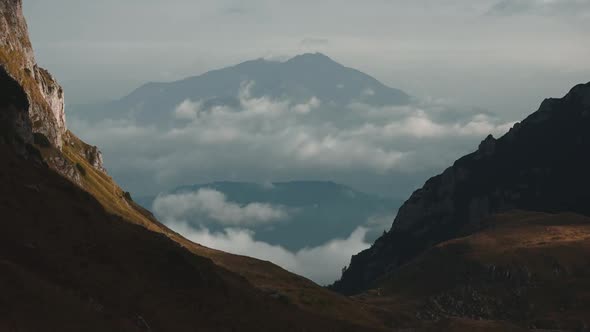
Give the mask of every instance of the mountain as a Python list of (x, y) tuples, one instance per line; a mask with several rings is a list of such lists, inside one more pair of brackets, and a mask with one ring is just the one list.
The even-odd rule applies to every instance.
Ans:
[(401, 105), (409, 103), (412, 98), (402, 91), (388, 87), (368, 75), (357, 70), (345, 67), (321, 53), (300, 55), (284, 62), (271, 61), (260, 59), (251, 61), (170, 83), (149, 83), (141, 87), (122, 99), (104, 104), (92, 105), (80, 105), (72, 107), (73, 112), (85, 119), (111, 119), (132, 118), (140, 124), (153, 124), (161, 127), (169, 123), (176, 108), (185, 101), (201, 102), (204, 110), (217, 106), (240, 107), (240, 92), (245, 93), (244, 88), (248, 87), (247, 93), (249, 98), (258, 98), (265, 97), (281, 100), (285, 99), (294, 104), (306, 103), (314, 98), (321, 101), (324, 112), (332, 111), (337, 112), (353, 102), (361, 102), (372, 106)]
[[(263, 184), (239, 182), (220, 182), (180, 187), (168, 193), (161, 193), (160, 198), (172, 195), (193, 194), (203, 190), (213, 190), (224, 195), (227, 201), (243, 207), (252, 204), (264, 204), (284, 211), (286, 216), (280, 220), (269, 225), (264, 224), (253, 227), (256, 231), (256, 239), (273, 245), (279, 245), (294, 252), (307, 247), (317, 247), (337, 238), (346, 238), (359, 227), (365, 227), (373, 231), (366, 240), (373, 242), (384, 230), (380, 226), (371, 224), (380, 218), (391, 216), (400, 206), (401, 202), (364, 193), (336, 183), (319, 181), (296, 181)], [(205, 226), (214, 231), (221, 231), (225, 225), (203, 211), (195, 211), (185, 216), (194, 227)], [(147, 197), (137, 201), (146, 208), (152, 209), (155, 197)], [(158, 211), (153, 210), (159, 218), (165, 218), (165, 215), (158, 215)]]
[(431, 178), (402, 205), (390, 231), (377, 240), (371, 248), (353, 257), (349, 268), (332, 288), (346, 294), (355, 294), (377, 286), (382, 277), (393, 273), (425, 251), (442, 242), (476, 233), (489, 226), (485, 223), (489, 216), (516, 209), (551, 213), (571, 212), (589, 216), (590, 157), (586, 152), (590, 146), (590, 83), (576, 86), (563, 99), (547, 99), (541, 105), (539, 110), (514, 127), (503, 137), (496, 139), (490, 136), (481, 143), (477, 151), (458, 160), (440, 175)]
[(270, 263), (216, 251), (191, 242), (170, 230), (132, 200), (106, 173), (99, 148), (84, 143), (67, 129), (64, 110), (64, 91), (47, 71), (36, 65), (20, 0), (0, 0), (0, 180), (0, 229), (0, 330), (13, 331), (237, 331), (377, 331), (384, 325), (374, 315), (351, 300), (333, 293)]

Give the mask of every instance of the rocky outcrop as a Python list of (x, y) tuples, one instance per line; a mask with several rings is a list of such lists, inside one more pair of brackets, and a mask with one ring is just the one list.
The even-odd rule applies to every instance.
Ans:
[(101, 172), (105, 173), (107, 172), (104, 166), (103, 160), (102, 153), (96, 146), (92, 146), (82, 141), (69, 131), (68, 130), (65, 137), (69, 147), (78, 155), (88, 162), (90, 166)]
[(74, 147), (74, 152), (86, 159), (91, 166), (102, 172), (106, 172), (103, 164), (101, 152), (95, 147), (85, 144), (67, 130), (63, 89), (49, 72), (36, 64), (33, 50), (28, 34), (28, 29), (22, 10), (22, 0), (0, 0), (0, 79), (2, 86), (2, 112), (0, 119), (4, 137), (2, 141), (21, 142), (28, 144), (34, 144), (41, 150), (43, 158), (48, 165), (61, 174), (77, 184), (81, 184), (81, 176), (79, 168), (74, 161), (68, 158), (68, 154), (63, 151), (66, 146)]
[(368, 289), (384, 274), (391, 272), (434, 245), (450, 239), (470, 234), (485, 227), (483, 221), (488, 215), (513, 209), (549, 212), (571, 211), (590, 216), (590, 160), (590, 146), (590, 83), (574, 87), (563, 99), (548, 99), (543, 102), (539, 110), (511, 129), (509, 133), (497, 140), (490, 136), (481, 143), (477, 151), (458, 160), (440, 175), (433, 177), (401, 207), (390, 231), (376, 241), (371, 248), (353, 257), (350, 265), (341, 280), (332, 285), (334, 289), (343, 293), (352, 294)]
[(37, 66), (32, 47), (28, 35), (28, 28), (22, 12), (22, 0), (1, 0), (0, 5), (0, 64), (9, 75), (21, 84), (29, 99), (28, 111), (33, 127), (33, 131), (44, 135), (54, 147), (61, 149), (63, 145), (63, 137), (67, 130), (64, 109), (64, 97), (63, 90), (52, 76), (45, 70)]

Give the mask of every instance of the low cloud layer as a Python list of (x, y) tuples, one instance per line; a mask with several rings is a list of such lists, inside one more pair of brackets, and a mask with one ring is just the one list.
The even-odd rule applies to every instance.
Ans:
[(288, 214), (283, 208), (264, 203), (252, 203), (245, 205), (241, 205), (228, 201), (223, 193), (210, 189), (200, 189), (196, 192), (161, 195), (157, 197), (153, 204), (153, 209), (155, 214), (163, 217), (167, 220), (183, 220), (189, 217), (199, 219), (199, 216), (226, 226), (251, 226), (271, 223), (289, 218)]
[(365, 242), (366, 228), (360, 227), (356, 230), (346, 239), (336, 239), (318, 247), (306, 248), (296, 252), (291, 252), (279, 246), (273, 246), (263, 242), (255, 241), (254, 236), (255, 232), (244, 229), (228, 228), (222, 232), (214, 233), (205, 228), (195, 228), (186, 223), (180, 222), (172, 222), (167, 225), (189, 239), (205, 246), (236, 254), (245, 255), (273, 262), (289, 271), (306, 277), (321, 285), (328, 285), (339, 278), (343, 267), (349, 264), (351, 256), (370, 247), (369, 243)]
[[(368, 184), (360, 189), (371, 192), (381, 192), (369, 184), (383, 182), (380, 178), (389, 178), (393, 181), (396, 174), (408, 175), (440, 169), (456, 158), (476, 147), (480, 140), (489, 134), (502, 135), (512, 125), (484, 112), (461, 110), (441, 102), (420, 102), (407, 106), (372, 107), (361, 102), (363, 92), (359, 91), (358, 101), (338, 110), (327, 102), (314, 97), (303, 103), (295, 103), (288, 99), (274, 99), (267, 97), (252, 97), (249, 92), (255, 82), (245, 82), (236, 94), (240, 107), (216, 106), (205, 108), (202, 100), (184, 100), (173, 110), (167, 110), (174, 127), (162, 128), (139, 125), (132, 119), (114, 121), (106, 119), (98, 123), (89, 123), (74, 116), (70, 118), (71, 126), (85, 138), (104, 149), (110, 172), (132, 191), (141, 193), (166, 191), (179, 185), (237, 179), (260, 183), (296, 179), (324, 179), (351, 185)], [(398, 188), (402, 197), (412, 188)], [(145, 178), (154, 179), (147, 184)]]

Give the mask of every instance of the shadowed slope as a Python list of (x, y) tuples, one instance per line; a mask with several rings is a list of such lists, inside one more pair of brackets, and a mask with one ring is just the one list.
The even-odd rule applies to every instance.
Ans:
[(210, 260), (194, 255), (166, 237), (129, 223), (118, 217), (107, 214), (94, 198), (51, 171), (41, 164), (23, 160), (9, 146), (0, 145), (3, 161), (0, 165), (0, 210), (2, 231), (0, 235), (0, 266), (1, 272), (0, 326), (21, 331), (57, 330), (64, 331), (144, 330), (161, 331), (276, 331), (280, 330), (305, 331), (356, 331), (360, 328), (301, 312), (294, 306), (256, 290), (248, 281), (213, 264)]

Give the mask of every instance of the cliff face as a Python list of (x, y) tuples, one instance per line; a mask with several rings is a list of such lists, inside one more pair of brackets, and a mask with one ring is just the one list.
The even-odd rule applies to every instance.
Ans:
[[(28, 34), (28, 29), (22, 10), (22, 0), (1, 0), (0, 5), (0, 74), (3, 85), (19, 85), (20, 95), (5, 89), (3, 94), (10, 95), (12, 99), (20, 98), (17, 107), (25, 111), (15, 116), (14, 112), (7, 111), (3, 116), (12, 118), (12, 131), (16, 132), (19, 139), (28, 144), (34, 144), (41, 149), (45, 161), (54, 169), (76, 183), (81, 184), (80, 175), (74, 164), (64, 153), (64, 146), (73, 144), (70, 138), (74, 137), (67, 129), (64, 107), (64, 93), (62, 88), (48, 71), (39, 67), (36, 63), (32, 46)], [(84, 150), (78, 151), (95, 169), (105, 172), (101, 155), (97, 148), (84, 144)]]
[(22, 12), (22, 0), (0, 1), (0, 58), (2, 65), (9, 75), (19, 82), (23, 87), (29, 99), (29, 105), (28, 110), (35, 133), (43, 134), (56, 148), (61, 149), (63, 145), (63, 136), (67, 130), (64, 109), (64, 99), (63, 90), (52, 76), (45, 70), (37, 66), (31, 44), (28, 35), (27, 25)]
[(333, 288), (347, 294), (357, 293), (375, 286), (380, 277), (395, 270), (432, 246), (450, 239), (471, 234), (485, 227), (483, 220), (493, 214), (514, 209), (547, 212), (575, 212), (590, 216), (590, 190), (590, 156), (586, 153), (590, 148), (590, 83), (574, 87), (568, 95), (561, 99), (549, 99), (544, 101), (539, 110), (511, 129), (509, 133), (497, 140), (490, 136), (482, 142), (477, 151), (458, 160), (442, 174), (432, 178), (401, 207), (390, 231), (376, 241), (371, 248), (353, 257), (350, 266)]

